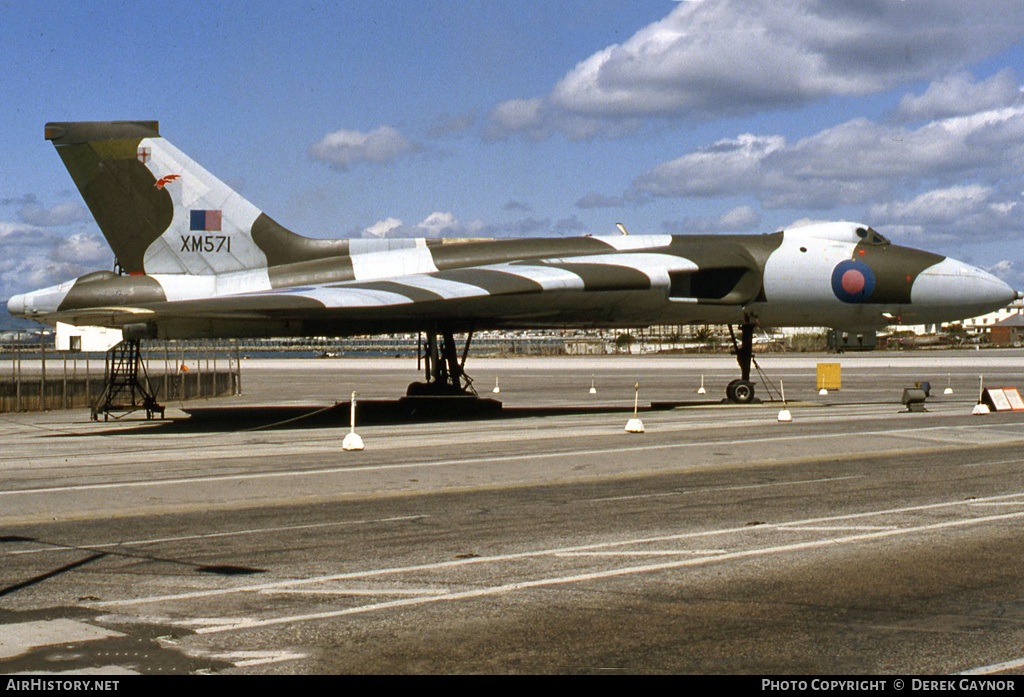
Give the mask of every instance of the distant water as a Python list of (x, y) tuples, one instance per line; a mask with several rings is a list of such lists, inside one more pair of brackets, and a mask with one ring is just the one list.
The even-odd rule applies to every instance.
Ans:
[(262, 359), (277, 358), (321, 358), (328, 360), (335, 358), (370, 357), (390, 357), (394, 356), (405, 357), (416, 357), (415, 351), (404, 351), (400, 350), (390, 351), (353, 350), (338, 351), (329, 356), (325, 356), (323, 352), (317, 351), (246, 351), (242, 349), (241, 354), (244, 358), (258, 358)]

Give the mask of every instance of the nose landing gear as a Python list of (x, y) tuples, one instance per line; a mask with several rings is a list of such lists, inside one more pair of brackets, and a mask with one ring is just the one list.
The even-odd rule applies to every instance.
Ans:
[(730, 382), (726, 389), (727, 399), (731, 402), (739, 404), (748, 404), (753, 402), (755, 398), (755, 385), (750, 379), (750, 373), (753, 356), (753, 338), (754, 324), (745, 322), (741, 327), (741, 341), (738, 343), (731, 324), (729, 328), (737, 358), (741, 371), (741, 378)]

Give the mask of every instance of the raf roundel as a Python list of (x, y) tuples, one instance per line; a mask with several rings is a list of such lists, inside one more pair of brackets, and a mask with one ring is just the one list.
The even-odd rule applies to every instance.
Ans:
[(832, 275), (832, 288), (835, 295), (839, 300), (848, 303), (860, 303), (865, 302), (870, 298), (875, 286), (875, 279), (873, 271), (866, 263), (858, 260), (847, 260), (838, 264), (834, 269)]

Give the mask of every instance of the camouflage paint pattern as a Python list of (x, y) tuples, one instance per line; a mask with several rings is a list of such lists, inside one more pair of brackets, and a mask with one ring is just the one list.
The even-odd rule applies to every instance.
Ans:
[(826, 223), (759, 235), (633, 235), (481, 240), (385, 239), (311, 239), (284, 228), (161, 137), (156, 121), (49, 123), (45, 129), (127, 276), (98, 271), (67, 283), (10, 299), (9, 310), (44, 321), (119, 327), (166, 338), (329, 335), (518, 327), (631, 327), (655, 324), (726, 323), (854, 328), (883, 326), (898, 316), (905, 321), (928, 322), (971, 316), (1006, 305), (1015, 291), (985, 272), (939, 255), (890, 244), (871, 229), (855, 223)]

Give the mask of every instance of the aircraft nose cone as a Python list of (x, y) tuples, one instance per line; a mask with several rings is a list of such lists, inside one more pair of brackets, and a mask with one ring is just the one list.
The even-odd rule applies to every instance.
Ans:
[(7, 311), (13, 316), (23, 316), (25, 313), (25, 294), (19, 294), (10, 298), (7, 303)]
[(947, 258), (921, 272), (912, 287), (911, 297), (914, 304), (927, 305), (952, 305), (969, 312), (963, 316), (973, 316), (1005, 307), (1017, 297), (1017, 292), (1006, 283), (989, 273), (954, 259)]

